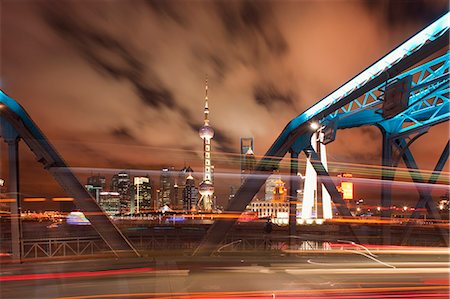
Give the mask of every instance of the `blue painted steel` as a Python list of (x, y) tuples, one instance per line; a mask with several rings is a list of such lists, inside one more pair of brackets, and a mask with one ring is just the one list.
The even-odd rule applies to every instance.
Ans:
[[(267, 155), (273, 155), (283, 145), (290, 134), (303, 124), (308, 122), (318, 117), (320, 121), (325, 116), (320, 115), (329, 108), (336, 106), (332, 112), (336, 111), (346, 104), (339, 105), (339, 103), (350, 97), (366, 85), (383, 75), (384, 72), (388, 72), (391, 68), (414, 54), (418, 53), (426, 45), (432, 43), (442, 36), (448, 35), (450, 24), (450, 14), (449, 12), (415, 35), (372, 65), (324, 98), (291, 121), (286, 127), (269, 150)], [(366, 96), (376, 98), (373, 88)]]
[[(363, 96), (351, 102), (347, 105), (337, 110), (327, 118), (336, 119), (339, 129), (355, 127), (366, 125), (372, 125), (376, 124), (383, 127), (387, 131), (393, 134), (403, 134), (425, 126), (431, 126), (449, 119), (450, 115), (449, 105), (450, 101), (449, 96), (449, 87), (450, 78), (449, 74), (450, 58), (450, 51), (443, 55), (401, 74), (378, 86), (367, 93)], [(382, 97), (382, 93), (386, 85), (407, 76), (411, 76), (413, 78), (408, 108), (394, 118), (385, 120), (380, 114), (383, 101)]]
[[(264, 172), (274, 168), (285, 155), (289, 151), (299, 152), (304, 150), (309, 144), (308, 136), (311, 137), (311, 129), (308, 122), (315, 121), (323, 121), (338, 110), (362, 96), (373, 94), (375, 100), (380, 92), (372, 90), (387, 81), (390, 77), (397, 76), (448, 45), (449, 35), (450, 17), (448, 13), (441, 18), (408, 40), (400, 46), (354, 78), (291, 121), (284, 129), (256, 166), (255, 171), (263, 173), (257, 177), (250, 177), (245, 180), (227, 207), (227, 211), (243, 211), (247, 205), (265, 182), (270, 173)], [(234, 224), (235, 220), (217, 220), (208, 231), (202, 242), (193, 254), (200, 255), (211, 254)]]
[(315, 105), (304, 112), (307, 117), (310, 117), (315, 115), (326, 107), (340, 100), (357, 88), (358, 88), (391, 67), (406, 56), (408, 56), (417, 51), (427, 42), (432, 41), (443, 34), (448, 30), (450, 23), (450, 13), (449, 12), (432, 24), (408, 40), (400, 46), (382, 58), (374, 64), (346, 83)]
[(5, 121), (13, 127), (35, 155), (38, 161), (44, 164), (44, 166), (61, 186), (73, 196), (75, 205), (84, 212), (88, 212), (87, 217), (94, 228), (117, 256), (139, 255), (132, 245), (102, 210), (95, 201), (81, 184), (62, 158), (26, 112), (21, 105), (0, 90), (0, 120)]

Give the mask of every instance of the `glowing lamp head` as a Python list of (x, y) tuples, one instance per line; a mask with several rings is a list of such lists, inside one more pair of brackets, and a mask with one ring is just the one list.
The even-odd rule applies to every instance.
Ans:
[(209, 139), (213, 138), (214, 134), (214, 132), (213, 128), (208, 125), (209, 124), (204, 124), (199, 130), (199, 134), (202, 139)]
[(313, 130), (317, 131), (315, 130), (318, 130), (320, 126), (319, 127), (319, 123), (314, 121), (315, 122), (311, 122), (310, 126)]
[(214, 187), (212, 183), (208, 180), (204, 181), (202, 181), (199, 186), (199, 193), (203, 196), (212, 196), (214, 192)]

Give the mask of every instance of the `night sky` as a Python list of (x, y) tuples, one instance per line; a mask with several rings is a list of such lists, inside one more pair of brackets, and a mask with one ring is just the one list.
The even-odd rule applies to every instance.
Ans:
[[(109, 173), (122, 169), (137, 169), (149, 172), (172, 165), (179, 169), (185, 164), (192, 166), (200, 179), (202, 142), (197, 133), (203, 118), (204, 80), (207, 73), (209, 80), (210, 121), (217, 134), (213, 140), (213, 160), (217, 173), (238, 171), (235, 154), (239, 152), (239, 137), (254, 136), (256, 155), (263, 155), (287, 123), (296, 116), (448, 10), (448, 0), (400, 1), (98, 1), (25, 1), (2, 0), (1, 8), (1, 86), (6, 93), (21, 103), (68, 163), (75, 168), (81, 180), (98, 168), (109, 168), (101, 173)], [(338, 139), (328, 147), (329, 161), (368, 164), (380, 164), (381, 141), (378, 129), (361, 128), (338, 132)], [(26, 196), (48, 196), (61, 195), (61, 191), (51, 177), (42, 170), (27, 149), (22, 146), (22, 190)], [(425, 169), (432, 169), (448, 137), (448, 123), (435, 127), (412, 147), (420, 166)], [(222, 181), (218, 175), (219, 195), (223, 202), (231, 183)], [(0, 176), (6, 175), (4, 162)]]

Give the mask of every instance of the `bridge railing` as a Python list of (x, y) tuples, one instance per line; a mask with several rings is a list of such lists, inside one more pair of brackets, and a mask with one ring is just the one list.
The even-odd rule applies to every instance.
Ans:
[(62, 238), (40, 239), (26, 239), (21, 242), (22, 258), (25, 259), (50, 258), (57, 257), (82, 256), (108, 252), (109, 248), (102, 239), (95, 237), (81, 237), (77, 238)]

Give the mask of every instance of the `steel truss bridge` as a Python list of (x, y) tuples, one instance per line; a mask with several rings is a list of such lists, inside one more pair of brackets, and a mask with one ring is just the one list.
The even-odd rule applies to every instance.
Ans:
[[(232, 211), (243, 211), (284, 156), (289, 153), (291, 158), (290, 201), (289, 223), (294, 224), (296, 215), (296, 192), (299, 183), (296, 177), (298, 170), (298, 156), (302, 151), (309, 157), (321, 183), (325, 186), (340, 215), (344, 217), (352, 217), (350, 212), (318, 155), (311, 145), (311, 123), (318, 123), (328, 134), (329, 142), (333, 140), (336, 130), (369, 125), (376, 125), (382, 131), (382, 179), (388, 182), (394, 178), (393, 167), (398, 166), (399, 160), (394, 154), (401, 158), (410, 171), (411, 177), (416, 184), (425, 183), (432, 184), (436, 182), (448, 158), (449, 152), (449, 144), (444, 148), (431, 177), (426, 182), (420, 171), (409, 148), (411, 144), (435, 125), (449, 120), (449, 54), (448, 50), (449, 38), (450, 13), (448, 13), (418, 33), (291, 121), (287, 125), (257, 165), (255, 171), (265, 175), (251, 176), (246, 179), (229, 204), (227, 210)], [(201, 255), (212, 254), (234, 224), (235, 220), (218, 220), (213, 225), (194, 254)], [(426, 208), (430, 218), (440, 219), (440, 217), (431, 197), (431, 186), (425, 190), (418, 188), (419, 198), (411, 220), (419, 216), (418, 209)], [(391, 219), (391, 192), (389, 184), (383, 184), (381, 198), (382, 218)], [(385, 226), (382, 233), (386, 243), (390, 243), (390, 228)], [(410, 222), (402, 239), (406, 241), (412, 230), (412, 222)], [(356, 242), (358, 237), (357, 227), (349, 226)], [(440, 234), (448, 246), (448, 234), (440, 228)], [(290, 224), (289, 232), (291, 236), (296, 234), (296, 226)]]
[[(387, 182), (394, 180), (394, 169), (402, 159), (410, 171), (412, 180), (418, 184), (427, 183), (427, 189), (418, 188), (419, 198), (412, 219), (419, 217), (417, 210), (425, 208), (431, 218), (438, 219), (439, 215), (431, 197), (431, 185), (436, 182), (449, 156), (449, 142), (445, 147), (430, 178), (426, 181), (408, 147), (434, 125), (449, 120), (449, 38), (450, 12), (418, 33), (291, 121), (285, 128), (256, 166), (255, 171), (264, 175), (248, 176), (228, 206), (229, 211), (243, 211), (282, 159), (289, 153), (291, 158), (290, 205), (290, 223), (295, 223), (296, 207), (295, 200), (299, 182), (295, 179), (298, 169), (298, 156), (303, 152), (309, 157), (320, 180), (331, 196), (340, 216), (353, 217), (316, 152), (311, 145), (311, 123), (316, 122), (327, 132), (328, 141), (333, 141), (336, 130), (369, 125), (377, 126), (382, 131), (382, 179)], [(0, 106), (1, 136), (8, 145), (9, 169), (9, 193), (17, 200), (11, 204), (11, 214), (17, 214), (20, 201), (18, 142), (23, 140), (43, 166), (72, 197), (77, 208), (86, 213), (88, 219), (107, 245), (117, 256), (138, 255), (134, 247), (109, 219), (71, 171), (66, 163), (20, 104), (1, 91), (0, 96)], [(194, 255), (208, 255), (215, 252), (237, 220), (215, 220)], [(389, 184), (383, 184), (381, 198), (382, 218), (390, 219), (391, 191)], [(20, 258), (20, 248), (18, 219), (12, 218), (13, 255)], [(386, 244), (390, 239), (390, 228), (385, 226), (382, 233)], [(404, 233), (403, 241), (407, 240), (412, 230), (411, 222)], [(441, 236), (448, 246), (448, 235), (439, 227)], [(358, 237), (357, 227), (350, 226), (356, 242)], [(289, 235), (295, 235), (295, 225), (290, 225)]]

